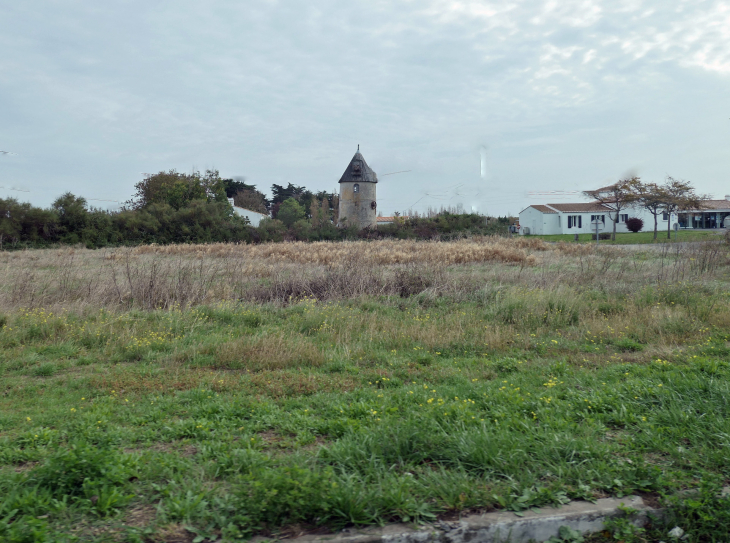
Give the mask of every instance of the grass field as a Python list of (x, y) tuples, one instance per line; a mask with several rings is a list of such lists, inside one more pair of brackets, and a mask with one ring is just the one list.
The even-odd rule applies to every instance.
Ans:
[[(677, 502), (672, 510), (700, 542), (728, 532), (727, 503), (712, 501), (716, 487), (730, 480), (730, 258), (726, 246), (696, 244), (645, 252), (567, 244), (547, 244), (535, 239), (484, 239), (452, 243), (370, 242), (252, 247), (227, 245), (155, 247), (109, 251), (64, 250), (0, 253), (0, 392), (0, 541), (230, 541), (258, 534), (274, 537), (394, 521), (421, 522), (500, 508), (517, 511), (579, 499), (645, 493), (656, 495), (706, 485), (703, 500)], [(624, 536), (624, 541), (658, 541), (667, 531), (658, 525), (654, 532)], [(704, 521), (693, 502), (717, 514)], [(618, 536), (626, 525), (610, 528)]]
[[(715, 231), (702, 230), (698, 231), (690, 230), (681, 230), (676, 233), (673, 230), (671, 239), (668, 239), (666, 231), (660, 231), (655, 241), (653, 232), (623, 233), (617, 233), (615, 241), (609, 240), (599, 240), (599, 244), (608, 244), (625, 245), (658, 243), (691, 242), (716, 241), (721, 241), (726, 232), (723, 228)], [(560, 235), (530, 236), (531, 237), (550, 242), (560, 241), (567, 242), (574, 242), (574, 234), (562, 234)], [(579, 243), (595, 243), (594, 234), (579, 234)], [(610, 229), (607, 229), (600, 233), (610, 233)]]

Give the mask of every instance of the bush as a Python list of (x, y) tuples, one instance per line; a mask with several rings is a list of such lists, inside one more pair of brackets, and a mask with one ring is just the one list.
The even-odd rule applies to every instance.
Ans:
[(64, 495), (78, 496), (84, 493), (85, 487), (117, 486), (122, 485), (135, 475), (134, 461), (114, 450), (83, 443), (75, 443), (69, 447), (58, 451), (49, 457), (44, 464), (29, 472), (28, 476), (30, 484), (34, 484), (53, 491), (59, 499)]
[(631, 232), (636, 233), (642, 230), (645, 222), (641, 219), (636, 217), (632, 217), (627, 219), (626, 223), (627, 229)]

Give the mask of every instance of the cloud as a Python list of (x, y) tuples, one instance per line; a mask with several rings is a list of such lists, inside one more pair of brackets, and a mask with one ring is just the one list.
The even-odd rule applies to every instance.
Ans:
[[(319, 190), (332, 189), (358, 144), (377, 172), (412, 170), (410, 174), (388, 177), (377, 187), (386, 213), (420, 200), (419, 207), (441, 202), (431, 195), (444, 187), (462, 184), (465, 188), (447, 198), (493, 212), (518, 211), (529, 188), (580, 188), (621, 173), (630, 165), (642, 163), (646, 176), (677, 169), (685, 177), (707, 183), (703, 191), (719, 190), (728, 147), (714, 113), (730, 103), (730, 4), (721, 1), (593, 0), (538, 1), (414, 0), (404, 2), (315, 0), (303, 4), (270, 0), (193, 2), (189, 0), (91, 5), (80, 0), (6, 6), (0, 25), (0, 101), (5, 104), (0, 131), (0, 147), (18, 150), (18, 157), (0, 157), (0, 184), (25, 184), (40, 204), (68, 189), (89, 197), (128, 198), (140, 171), (217, 167), (226, 175), (243, 174), (263, 188), (289, 181)], [(479, 146), (489, 146), (488, 188), (481, 176)]]

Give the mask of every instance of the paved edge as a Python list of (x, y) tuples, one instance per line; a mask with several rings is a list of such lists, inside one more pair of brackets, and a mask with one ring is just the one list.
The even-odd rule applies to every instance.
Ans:
[[(462, 543), (526, 543), (530, 541), (545, 542), (552, 536), (557, 536), (560, 526), (567, 526), (584, 534), (602, 531), (606, 520), (624, 514), (619, 507), (629, 507), (637, 511), (632, 520), (638, 526), (645, 524), (650, 513), (659, 517), (663, 510), (647, 506), (640, 496), (628, 496), (622, 499), (614, 498), (599, 499), (595, 502), (573, 501), (559, 508), (545, 507), (536, 512), (526, 510), (523, 517), (504, 511), (462, 517), (459, 521), (443, 522), (417, 527), (401, 524), (347, 530), (331, 535), (305, 535), (292, 540), (303, 543)], [(261, 541), (265, 538), (254, 538)]]

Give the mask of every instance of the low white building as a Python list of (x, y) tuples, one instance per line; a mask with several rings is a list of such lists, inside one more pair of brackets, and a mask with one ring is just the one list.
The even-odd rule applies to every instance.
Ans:
[(239, 207), (235, 206), (233, 202), (233, 198), (227, 198), (234, 211), (238, 215), (247, 218), (251, 226), (258, 227), (261, 220), (265, 218), (269, 218), (269, 214), (264, 214)]
[[(589, 203), (563, 203), (557, 204), (531, 205), (520, 212), (519, 216), (520, 234), (541, 235), (595, 233), (591, 226), (592, 221), (600, 220), (603, 226), (600, 232), (612, 232), (615, 213), (609, 206), (596, 202)], [(633, 217), (641, 218), (644, 222), (642, 231), (654, 231), (654, 218), (652, 214), (641, 208), (628, 207), (619, 211), (619, 220), (616, 226), (616, 232), (629, 232), (626, 226), (626, 220)], [(658, 229), (666, 231), (668, 219), (673, 223), (677, 221), (677, 216), (667, 217), (667, 214), (659, 214), (658, 219)]]
[(696, 210), (687, 210), (679, 213), (679, 224), (681, 228), (713, 229), (718, 228), (730, 228), (730, 195), (725, 195), (725, 198), (721, 200), (708, 200), (703, 202), (702, 209)]

